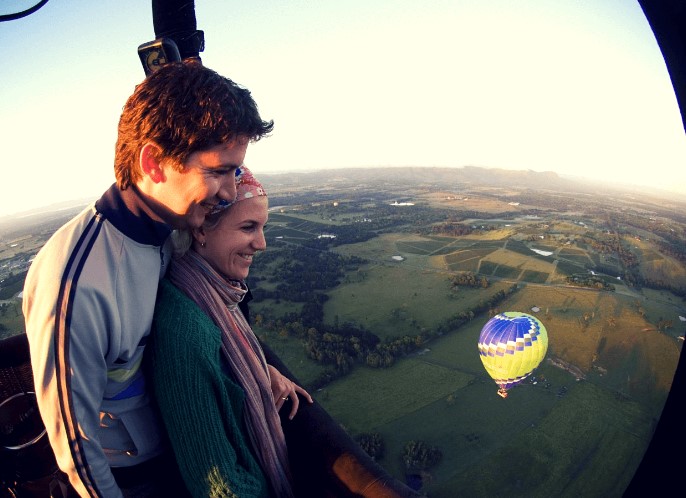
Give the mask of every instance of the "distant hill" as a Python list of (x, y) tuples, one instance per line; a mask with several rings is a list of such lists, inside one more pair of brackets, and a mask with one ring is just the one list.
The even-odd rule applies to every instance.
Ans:
[(89, 203), (93, 202), (96, 198), (84, 198), (77, 200), (72, 200), (51, 204), (47, 206), (38, 206), (33, 209), (23, 212), (8, 216), (0, 217), (0, 236), (24, 231), (40, 224), (51, 224), (66, 221), (86, 207)]
[(567, 187), (576, 183), (571, 181), (562, 179), (555, 172), (535, 172), (530, 170), (522, 171), (483, 168), (470, 166), (458, 168), (438, 167), (408, 167), (345, 168), (283, 173), (267, 173), (259, 175), (264, 184), (267, 180), (271, 184), (282, 186), (305, 184), (309, 185), (318, 183), (327, 184), (337, 180), (354, 181), (369, 184), (375, 183), (380, 184), (439, 185), (460, 184), (499, 186), (527, 186), (538, 187), (552, 184)]
[[(458, 190), (462, 187), (516, 188), (574, 193), (605, 194), (612, 191), (616, 194), (624, 193), (671, 200), (675, 202), (686, 203), (686, 193), (682, 195), (667, 191), (637, 186), (596, 182), (590, 179), (566, 177), (552, 171), (538, 172), (531, 170), (511, 170), (473, 166), (455, 167), (423, 167), (404, 166), (392, 167), (349, 168), (277, 173), (258, 173), (261, 181), (268, 187), (277, 190), (281, 188), (294, 191), (300, 186), (321, 185), (333, 190), (337, 183), (347, 183), (354, 182), (366, 187), (377, 185), (417, 187), (436, 187)], [(10, 216), (0, 217), (0, 236), (9, 232), (19, 231), (39, 223), (50, 223), (71, 218), (88, 204), (97, 198), (93, 197), (67, 201), (44, 206)]]
[(664, 198), (679, 202), (686, 202), (686, 193), (682, 195), (667, 191), (640, 186), (618, 183), (596, 182), (588, 178), (561, 176), (553, 171), (538, 172), (531, 170), (512, 170), (472, 166), (456, 167), (418, 167), (407, 166), (399, 167), (345, 168), (282, 173), (259, 173), (261, 182), (278, 187), (291, 187), (316, 184), (329, 185), (338, 181), (356, 181), (362, 184), (430, 186), (429, 185), (457, 188), (461, 186), (508, 187), (598, 194), (612, 190), (618, 193), (632, 193)]

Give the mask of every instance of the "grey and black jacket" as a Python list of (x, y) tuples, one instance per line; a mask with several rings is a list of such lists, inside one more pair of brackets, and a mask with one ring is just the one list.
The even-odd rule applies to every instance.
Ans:
[(170, 229), (151, 211), (134, 187), (122, 191), (113, 185), (102, 197), (58, 230), (40, 251), (32, 263), (26, 279), (23, 296), (23, 307), (39, 408), (60, 468), (69, 475), (71, 483), (82, 496), (119, 497), (121, 493), (109, 467), (126, 467), (140, 463), (162, 453), (165, 439), (148, 394), (141, 364), (150, 330), (158, 284), (165, 272), (171, 256)]

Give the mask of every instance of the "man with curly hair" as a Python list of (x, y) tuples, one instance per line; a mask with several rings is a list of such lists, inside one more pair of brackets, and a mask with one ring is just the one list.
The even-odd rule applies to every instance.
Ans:
[(158, 416), (148, 394), (141, 360), (150, 331), (159, 280), (164, 276), (171, 256), (170, 235), (173, 229), (200, 227), (207, 213), (235, 199), (235, 172), (243, 163), (248, 145), (271, 133), (274, 122), (262, 120), (250, 92), (197, 62), (186, 61), (164, 65), (141, 82), (127, 101), (120, 117), (115, 155), (115, 183), (103, 196), (58, 230), (40, 251), (29, 270), (24, 289), (24, 310), (38, 404), (57, 462), (78, 494), (85, 497), (162, 496), (175, 481), (172, 477), (176, 472)]

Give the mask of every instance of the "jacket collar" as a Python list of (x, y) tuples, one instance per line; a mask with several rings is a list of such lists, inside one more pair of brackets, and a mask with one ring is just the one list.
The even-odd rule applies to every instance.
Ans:
[(136, 187), (132, 186), (124, 190), (120, 190), (114, 183), (95, 204), (97, 212), (104, 216), (112, 225), (128, 237), (141, 244), (161, 246), (172, 231), (171, 227), (166, 223), (147, 205)]

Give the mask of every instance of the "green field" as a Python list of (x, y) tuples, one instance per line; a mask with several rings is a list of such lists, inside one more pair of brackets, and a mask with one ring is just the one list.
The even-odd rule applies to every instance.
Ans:
[(583, 496), (621, 496), (615, 491), (628, 485), (650, 439), (657, 413), (642, 408), (640, 404), (617, 395), (616, 391), (588, 381), (577, 382), (571, 375), (545, 363), (536, 372), (549, 383), (525, 384), (514, 389), (506, 400), (497, 396), (495, 384), (485, 375), (475, 348), (482, 320), (476, 321), (471, 325), (431, 343), (423, 353), (412, 355), (388, 370), (360, 369), (316, 394), (316, 398), (353, 435), (364, 432), (379, 432), (386, 442), (386, 455), (380, 462), (402, 480), (404, 472), (398, 458), (404, 444), (411, 439), (422, 440), (442, 450), (442, 462), (429, 473), (425, 490), (432, 497), (453, 497), (455, 488), (461, 490), (460, 496), (571, 496), (566, 493), (581, 492)]
[[(537, 384), (527, 382), (513, 389), (507, 399), (500, 398), (481, 364), (476, 347), (479, 332), (488, 317), (481, 315), (465, 326), (427, 344), (424, 350), (406, 357), (387, 370), (359, 367), (313, 395), (352, 436), (375, 431), (382, 436), (386, 450), (379, 462), (399, 479), (406, 478), (399, 456), (406, 442), (419, 439), (440, 449), (443, 457), (438, 465), (423, 473), (424, 491), (433, 498), (452, 498), (457, 488), (462, 496), (620, 496), (639, 464), (660, 415), (680, 352), (680, 342), (668, 333), (644, 332), (650, 318), (673, 312), (673, 304), (668, 293), (650, 295), (641, 308), (634, 297), (578, 289), (528, 285), (501, 307), (526, 311), (534, 305), (545, 306), (540, 317), (549, 330), (549, 357), (562, 357), (583, 370), (587, 379), (579, 381), (570, 373), (544, 361), (536, 371)], [(459, 309), (468, 308), (499, 287), (482, 290), (461, 289), (451, 298), (446, 273), (401, 265), (378, 265), (364, 269), (365, 277), (340, 286), (329, 293), (330, 299), (326, 304), (326, 320), (355, 321), (384, 339), (420, 328), (434, 326)], [(305, 357), (302, 345), (297, 339), (271, 335), (266, 340), (304, 384), (321, 373), (321, 368)], [(584, 313), (591, 319), (581, 324)]]
[[(479, 331), (489, 317), (483, 314), (464, 326), (430, 342), (386, 370), (360, 366), (313, 395), (352, 436), (376, 431), (385, 442), (385, 455), (378, 461), (402, 481), (406, 474), (399, 456), (408, 440), (420, 440), (441, 450), (441, 463), (423, 472), (423, 491), (433, 498), (452, 498), (459, 489), (459, 496), (619, 496), (631, 479), (650, 440), (668, 392), (681, 349), (678, 326), (657, 332), (654, 324), (664, 316), (673, 316), (681, 301), (667, 291), (631, 290), (615, 279), (603, 276), (618, 287), (615, 293), (563, 286), (561, 277), (548, 284), (551, 275), (583, 271), (582, 264), (592, 264), (593, 254), (582, 248), (562, 248), (555, 267), (550, 258), (534, 254), (525, 243), (508, 243), (507, 251), (496, 252), (501, 242), (447, 238), (435, 239), (384, 235), (366, 242), (337, 247), (336, 252), (368, 258), (369, 263), (346, 275), (342, 284), (327, 292), (329, 299), (324, 305), (325, 323), (353, 322), (376, 334), (382, 341), (434, 328), (460, 310), (469, 309), (515, 281), (521, 288), (499, 308), (529, 312), (536, 305), (549, 332), (548, 358), (561, 358), (584, 373), (585, 379), (577, 381), (573, 374), (545, 360), (536, 371), (537, 383), (527, 382), (513, 389), (507, 400), (500, 398), (482, 366), (476, 348)], [(271, 336), (268, 340), (303, 382), (316, 377), (321, 368), (305, 357), (301, 342), (293, 338)], [(450, 280), (457, 268), (473, 270), (478, 260), (479, 273), (493, 279), (488, 288), (451, 288)], [(534, 247), (555, 251), (555, 246), (538, 244)], [(396, 253), (406, 258), (398, 263), (390, 259)]]
[(521, 275), (521, 279), (527, 282), (536, 283), (545, 283), (549, 277), (548, 273), (530, 270), (525, 270)]
[(492, 276), (503, 278), (512, 279), (517, 279), (521, 273), (521, 269), (519, 268), (506, 265), (498, 265), (493, 272)]
[[(621, 254), (610, 244), (603, 221), (617, 216), (614, 206), (586, 218), (595, 221), (582, 226), (576, 223), (578, 212), (561, 221), (557, 196), (553, 196), (550, 216), (545, 208), (504, 221), (487, 216), (503, 203), (495, 198), (473, 201), (466, 216), (454, 216), (475, 229), (466, 237), (437, 233), (432, 227), (447, 226), (442, 194), (433, 195), (437, 211), (406, 209), (408, 219), (399, 221), (376, 200), (378, 185), (373, 192), (334, 207), (331, 202), (309, 202), (271, 214), (266, 234), (271, 248), (255, 261), (251, 276), (263, 267), (266, 272), (253, 288), (275, 293), (284, 269), (297, 263), (305, 268), (293, 279), (300, 279), (312, 262), (333, 252), (345, 261), (343, 274), (324, 290), (323, 325), (354, 324), (386, 343), (404, 336), (434, 337), (387, 368), (372, 368), (357, 362), (350, 371), (312, 394), (353, 437), (363, 433), (380, 433), (386, 450), (378, 462), (403, 482), (408, 472), (399, 458), (407, 441), (422, 441), (441, 451), (441, 462), (420, 472), (424, 490), (431, 498), (476, 497), (619, 497), (630, 481), (648, 445), (661, 414), (683, 346), (685, 305), (686, 267), (678, 247), (665, 252), (645, 228), (614, 238), (627, 251)], [(481, 363), (476, 346), (480, 330), (492, 315), (505, 309), (535, 314), (548, 330), (548, 355), (531, 376), (503, 399)], [(288, 295), (272, 295), (267, 299), (253, 301), (250, 306), (255, 332), (282, 360), (306, 388), (333, 368), (308, 358), (302, 337), (289, 336), (283, 318), (301, 313), (306, 303), (289, 301)], [(2, 308), (0, 334), (9, 335), (24, 329), (19, 300), (12, 295)], [(612, 291), (568, 285), (567, 276), (588, 277), (591, 273), (614, 286)], [(361, 236), (351, 245), (316, 239), (328, 229)], [(484, 286), (453, 285), (465, 271), (489, 282)], [(484, 303), (491, 305), (464, 324), (449, 320)], [(652, 277), (655, 287), (628, 285), (624, 275)], [(368, 233), (357, 218), (389, 223)], [(493, 306), (491, 298), (514, 287), (518, 289)], [(682, 237), (686, 229), (680, 229), (669, 236)], [(20, 288), (6, 286), (8, 296)], [(535, 253), (533, 249), (552, 252), (548, 256)], [(637, 261), (621, 259), (635, 254)], [(27, 245), (30, 238), (16, 239)]]
[(400, 265), (377, 265), (365, 271), (365, 278), (360, 281), (342, 284), (329, 293), (330, 299), (324, 306), (325, 322), (333, 323), (336, 316), (340, 322), (355, 322), (372, 331), (382, 339), (386, 339), (405, 335), (415, 335), (423, 329), (431, 329), (460, 310), (472, 308), (506, 286), (498, 283), (486, 289), (461, 288), (457, 290), (451, 290), (449, 276), (446, 272), (425, 270), (402, 264)]

